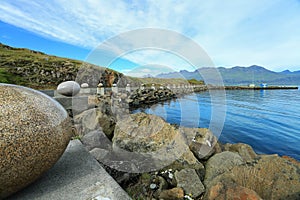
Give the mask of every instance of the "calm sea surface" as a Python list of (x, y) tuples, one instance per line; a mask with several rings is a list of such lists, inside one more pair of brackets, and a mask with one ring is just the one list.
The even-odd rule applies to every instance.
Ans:
[[(136, 110), (133, 112), (144, 112), (157, 115), (162, 117), (170, 123), (191, 127), (212, 127), (212, 116), (216, 117), (217, 123), (214, 122), (214, 126), (223, 127), (223, 129), (220, 129), (219, 141), (223, 143), (236, 143), (240, 142), (250, 144), (257, 153), (287, 155), (300, 160), (300, 90), (234, 90), (232, 91), (226, 91), (226, 97), (225, 101), (222, 95), (215, 92), (214, 96), (217, 100), (212, 100), (211, 96), (209, 92), (205, 92), (188, 95), (169, 102), (155, 105), (150, 108)], [(218, 112), (212, 113), (213, 107), (224, 108), (224, 112)], [(225, 117), (225, 122), (223, 126), (222, 119), (223, 113)], [(218, 97), (221, 100), (218, 102)]]

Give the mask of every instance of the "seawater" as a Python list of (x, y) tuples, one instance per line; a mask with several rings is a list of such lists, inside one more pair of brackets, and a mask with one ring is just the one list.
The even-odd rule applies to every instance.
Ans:
[[(212, 99), (211, 95), (208, 91), (204, 92), (186, 95), (175, 100), (154, 105), (149, 108), (141, 108), (133, 111), (133, 113), (139, 112), (143, 112), (160, 116), (170, 123), (190, 127), (211, 127), (212, 110), (214, 106), (224, 107), (225, 120), (222, 124), (222, 113), (216, 113), (220, 115), (220, 123), (215, 126), (223, 126), (218, 140), (222, 143), (237, 143), (241, 142), (251, 145), (256, 152), (260, 154), (271, 154), (288, 155), (300, 161), (300, 90), (226, 90), (225, 101), (221, 105), (217, 103), (212, 103)], [(224, 96), (220, 95), (218, 96), (218, 92), (214, 92), (214, 98), (223, 98)]]

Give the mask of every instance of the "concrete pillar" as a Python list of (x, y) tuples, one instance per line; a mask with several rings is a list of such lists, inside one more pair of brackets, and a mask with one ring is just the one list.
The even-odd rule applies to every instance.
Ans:
[(80, 93), (83, 94), (90, 94), (91, 92), (90, 88), (89, 87), (88, 83), (82, 83), (81, 86)]
[(118, 93), (118, 89), (117, 84), (113, 84), (112, 87), (112, 92), (114, 93)]
[(104, 88), (102, 83), (99, 83), (97, 87), (97, 95), (101, 95), (102, 97), (104, 94)]
[(153, 83), (151, 86), (151, 89), (155, 90), (155, 87)]
[(131, 91), (130, 84), (127, 84), (125, 90), (125, 91), (130, 93)]

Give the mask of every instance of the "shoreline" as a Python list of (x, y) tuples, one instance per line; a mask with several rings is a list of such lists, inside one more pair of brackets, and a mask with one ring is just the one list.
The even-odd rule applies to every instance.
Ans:
[[(144, 94), (142, 95), (137, 95), (132, 92), (131, 93), (120, 90), (119, 89), (119, 93), (111, 93), (111, 95), (105, 95), (101, 96), (86, 94), (77, 95), (74, 97), (62, 97), (62, 96), (54, 98), (58, 101), (67, 109), (71, 117), (73, 117), (73, 114), (77, 115), (87, 110), (94, 108), (98, 108), (100, 106), (96, 104), (106, 101), (107, 109), (112, 108), (115, 115), (116, 113), (120, 114), (123, 113), (130, 114), (135, 113), (132, 111), (141, 109), (141, 110), (149, 108), (156, 104), (163, 104), (161, 103), (172, 101), (194, 92), (195, 88), (183, 88), (176, 88), (175, 90), (171, 90), (167, 88), (155, 88), (157, 89), (145, 88), (144, 90), (136, 89), (137, 93)], [(253, 90), (253, 88), (245, 86), (227, 86), (226, 88), (229, 90)], [(222, 89), (219, 87), (208, 87), (204, 85), (195, 89), (199, 90), (196, 92), (204, 92), (210, 89)], [(281, 86), (267, 88), (277, 90), (284, 88)], [(295, 87), (286, 87), (285, 85), (284, 89), (295, 89)], [(77, 109), (78, 106), (84, 109)], [(255, 89), (258, 90), (258, 88)]]
[[(106, 170), (133, 199), (145, 199), (149, 197), (153, 199), (174, 199), (173, 193), (180, 195), (180, 199), (197, 199), (201, 198), (212, 199), (210, 195), (218, 186), (239, 190), (248, 190), (257, 195), (257, 199), (270, 199), (269, 192), (263, 192), (270, 190), (270, 194), (283, 198), (291, 196), (298, 198), (298, 185), (289, 177), (300, 177), (297, 171), (299, 162), (293, 158), (271, 154), (256, 154), (250, 145), (243, 143), (232, 144), (228, 143), (224, 144), (219, 142), (210, 130), (205, 128), (196, 128), (176, 127), (158, 117), (139, 113), (133, 114), (127, 113), (129, 117), (124, 117), (124, 111), (128, 110), (130, 93), (124, 93), (120, 92), (101, 96), (86, 94), (73, 97), (64, 97), (70, 100), (82, 97), (87, 99), (92, 96), (96, 101), (93, 108), (87, 105), (87, 110), (77, 113), (73, 118), (78, 136), (87, 149)], [(153, 151), (165, 146), (171, 149), (176, 159), (162, 168), (147, 172), (136, 173), (122, 171), (117, 167), (130, 167), (136, 160), (132, 160), (114, 168), (102, 161), (111, 161), (119, 153), (114, 151), (114, 146), (125, 149), (129, 152), (142, 152), (149, 156), (147, 160), (140, 163), (143, 167), (147, 167), (151, 164), (161, 164), (151, 156)], [(154, 90), (148, 90), (151, 92), (150, 99), (156, 96), (161, 102), (167, 100), (164, 96), (174, 97), (167, 88)], [(194, 92), (193, 88), (176, 88), (179, 96)], [(129, 130), (133, 121), (137, 126), (133, 129), (140, 131), (132, 133), (140, 137), (134, 137), (121, 130)], [(173, 142), (173, 136), (179, 133), (183, 139)], [(245, 175), (243, 184), (238, 177), (242, 171)], [(177, 156), (177, 144), (184, 146)], [(285, 183), (276, 182), (279, 173)], [(117, 128), (117, 120), (121, 120), (123, 128)], [(200, 91), (206, 91), (210, 87), (203, 86)], [(273, 189), (265, 187), (270, 181)], [(165, 127), (156, 132), (156, 126)], [(257, 184), (264, 189), (262, 191), (256, 188)], [(146, 99), (144, 95), (134, 97)], [(156, 135), (153, 138), (149, 140), (149, 135)], [(138, 130), (140, 126), (149, 127)], [(282, 169), (290, 172), (283, 174)], [(140, 108), (144, 103), (137, 103)], [(249, 181), (249, 185), (242, 185)], [(73, 104), (71, 109), (76, 109)], [(287, 175), (289, 180), (284, 180)], [(111, 156), (106, 152), (112, 152)], [(277, 192), (276, 188), (281, 188)]]
[(253, 86), (255, 87), (247, 86), (225, 86), (225, 90), (288, 90), (293, 89), (298, 90), (298, 86), (271, 86), (263, 87)]
[[(208, 128), (191, 128), (174, 126), (156, 116), (143, 113), (130, 114), (130, 117), (120, 118), (122, 127), (111, 129), (111, 117), (118, 117), (106, 111), (110, 96), (100, 101), (97, 108), (86, 111), (75, 117), (80, 135), (80, 139), (90, 152), (107, 171), (133, 199), (203, 199), (215, 199), (210, 195), (215, 192), (220, 193), (224, 192), (215, 189), (221, 186), (229, 191), (245, 191), (250, 192), (258, 199), (270, 199), (272, 195), (280, 197), (277, 199), (287, 199), (284, 197), (294, 197), (289, 199), (296, 199), (298, 194), (297, 188), (299, 184), (294, 181), (300, 176), (297, 170), (300, 165), (299, 161), (287, 156), (279, 156), (275, 154), (257, 154), (247, 143), (225, 144), (220, 143)], [(114, 151), (114, 146), (120, 148), (137, 155), (141, 152), (148, 156), (140, 164), (142, 168), (134, 168), (137, 157), (127, 162), (128, 156), (120, 167), (107, 165), (107, 161), (115, 158), (116, 154), (106, 154)], [(161, 148), (172, 149), (167, 157), (175, 160), (158, 168), (161, 164), (152, 153)], [(133, 170), (150, 167), (153, 163), (153, 170), (137, 172)], [(134, 135), (139, 135), (139, 137), (133, 137), (125, 131), (132, 130)], [(123, 167), (134, 171), (122, 172)], [(101, 128), (97, 131), (98, 126), (90, 125), (100, 123)], [(132, 122), (137, 126), (130, 130)], [(156, 126), (163, 127), (157, 131)], [(177, 133), (181, 135), (179, 138), (175, 137)], [(95, 114), (95, 119), (89, 118)], [(241, 172), (244, 178), (240, 179)], [(148, 129), (138, 128), (144, 126)], [(281, 177), (279, 183), (277, 177)], [(106, 142), (113, 145), (108, 146)], [(268, 183), (272, 184), (270, 189)], [(148, 137), (155, 134), (155, 137)], [(116, 110), (120, 109), (117, 105)]]
[[(210, 90), (224, 90), (222, 89), (229, 90), (297, 90), (300, 88), (297, 86), (269, 86), (265, 87), (253, 86), (255, 87), (247, 86), (235, 86), (231, 85), (227, 86), (212, 86), (202, 85), (199, 85), (190, 87), (182, 88), (171, 88), (169, 89), (176, 92), (173, 92), (177, 95), (190, 93), (195, 92), (200, 92)], [(47, 89), (40, 89), (39, 91), (44, 93), (51, 97), (54, 97), (55, 95), (55, 90)], [(95, 95), (96, 93), (96, 88), (87, 88), (91, 91), (90, 95)], [(137, 89), (136, 87), (135, 90)]]
[[(103, 101), (108, 101), (106, 105), (111, 104), (110, 108), (111, 106), (115, 111), (113, 112), (121, 113), (132, 114), (134, 110), (142, 109), (146, 109), (156, 104), (159, 104), (177, 99), (194, 92), (197, 93), (198, 92), (204, 92), (210, 89), (217, 90), (223, 88), (217, 87), (211, 87), (204, 86), (196, 88), (199, 89), (197, 92), (194, 91), (195, 88), (180, 88), (176, 89), (176, 91), (165, 88), (157, 88), (156, 90), (146, 89), (144, 91), (149, 96), (139, 96), (133, 95), (134, 97), (133, 99), (130, 93), (117, 93), (110, 95), (99, 96), (88, 94), (77, 95), (74, 97), (64, 97), (60, 96), (55, 98), (58, 102), (62, 104), (69, 113), (72, 118), (73, 114), (77, 115), (87, 110), (98, 107), (97, 102)], [(253, 88), (246, 86), (225, 86), (225, 90), (258, 90), (262, 88)], [(294, 89), (299, 87), (289, 86), (271, 86), (273, 87), (263, 88), (267, 90)], [(44, 93), (49, 95), (56, 93), (50, 90)], [(75, 109), (73, 103), (72, 105), (73, 98), (76, 102)], [(77, 109), (78, 106), (84, 109)], [(89, 101), (93, 101), (92, 105)], [(86, 103), (88, 105), (82, 105)]]

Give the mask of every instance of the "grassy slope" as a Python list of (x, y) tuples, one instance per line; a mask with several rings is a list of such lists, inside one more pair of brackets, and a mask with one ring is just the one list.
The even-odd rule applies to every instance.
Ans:
[[(83, 63), (80, 61), (74, 60), (47, 55), (43, 53), (27, 49), (19, 48), (14, 48), (1, 44), (0, 45), (0, 82), (13, 84), (22, 85), (34, 88), (52, 88), (57, 85), (57, 83), (63, 79), (62, 75), (69, 74), (70, 78), (79, 68)], [(51, 75), (59, 70), (62, 74), (61, 78), (54, 77)]]
[[(0, 43), (0, 82), (26, 86), (37, 89), (55, 89), (59, 83), (69, 80), (77, 80), (79, 79), (83, 81), (92, 80), (96, 80), (99, 75), (103, 75), (99, 70), (106, 71), (104, 70), (113, 71), (112, 70), (86, 63), (81, 61), (44, 54), (44, 53), (22, 48), (14, 48)], [(123, 80), (124, 84), (129, 83), (135, 84), (137, 85), (143, 83), (149, 85), (153, 83), (158, 85), (175, 84), (187, 84), (187, 81), (183, 79), (167, 79), (145, 78), (139, 78), (127, 77), (118, 72), (114, 71), (114, 72), (118, 78)], [(77, 72), (81, 69), (80, 73)]]
[(179, 85), (185, 84), (185, 85), (190, 83), (193, 84), (201, 84), (203, 83), (195, 80), (194, 80), (191, 82), (187, 80), (180, 78), (162, 79), (164, 78), (132, 78), (138, 80), (148, 86), (152, 84), (159, 85), (163, 85), (172, 84), (170, 85), (177, 84), (175, 85), (181, 84)]

